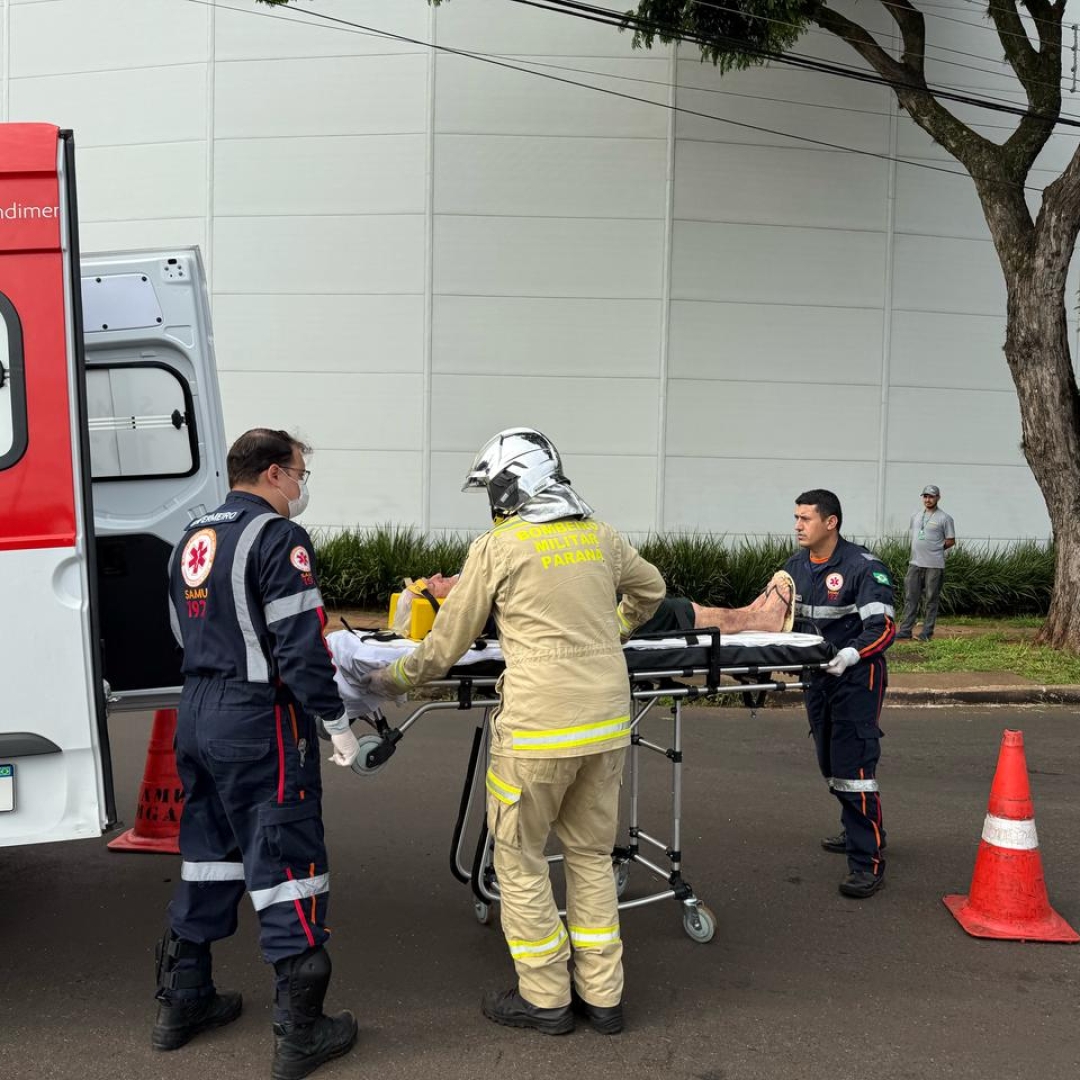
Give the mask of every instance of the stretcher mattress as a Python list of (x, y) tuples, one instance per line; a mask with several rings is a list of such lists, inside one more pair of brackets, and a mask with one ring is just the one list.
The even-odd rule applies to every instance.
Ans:
[[(633, 638), (623, 646), (630, 680), (645, 673), (663, 673), (672, 677), (700, 670), (718, 674), (730, 669), (754, 668), (766, 672), (778, 669), (821, 665), (833, 657), (835, 649), (817, 635), (749, 631), (728, 636), (699, 631), (688, 631), (651, 638)], [(366, 714), (379, 703), (364, 693), (370, 672), (417, 648), (419, 643), (380, 632), (340, 630), (328, 634), (326, 640), (335, 660), (337, 684), (350, 716)], [(500, 675), (506, 665), (497, 639), (482, 639), (463, 655), (447, 675), (451, 679), (488, 678)]]

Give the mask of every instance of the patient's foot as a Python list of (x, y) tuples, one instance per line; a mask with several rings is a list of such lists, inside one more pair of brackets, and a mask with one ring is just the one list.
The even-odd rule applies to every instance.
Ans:
[(696, 628), (717, 628), (723, 633), (736, 633), (744, 631), (790, 632), (794, 616), (794, 581), (786, 572), (781, 571), (773, 576), (766, 588), (748, 607), (736, 609), (712, 608), (694, 605)]

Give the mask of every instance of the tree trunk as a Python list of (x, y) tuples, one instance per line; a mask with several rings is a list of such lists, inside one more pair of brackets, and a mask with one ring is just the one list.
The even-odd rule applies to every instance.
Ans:
[(1052, 526), (1056, 549), (1056, 576), (1048, 617), (1036, 641), (1080, 654), (1080, 396), (1072, 366), (1064, 294), (1064, 281), (1069, 259), (1035, 249), (1022, 258), (1003, 261), (1009, 298), (1005, 351), (1020, 403), (1024, 453), (1042, 493)]

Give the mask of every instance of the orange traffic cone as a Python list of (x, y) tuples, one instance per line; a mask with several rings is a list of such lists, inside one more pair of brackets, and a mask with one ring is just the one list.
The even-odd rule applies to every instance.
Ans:
[(969, 894), (944, 896), (943, 901), (969, 935), (986, 938), (1076, 943), (1080, 937), (1049, 904), (1038, 846), (1022, 731), (1005, 730), (1003, 737)]
[(177, 773), (174, 746), (177, 717), (175, 709), (156, 710), (136, 812), (135, 825), (107, 845), (110, 850), (179, 854), (179, 825), (183, 807), (183, 788)]

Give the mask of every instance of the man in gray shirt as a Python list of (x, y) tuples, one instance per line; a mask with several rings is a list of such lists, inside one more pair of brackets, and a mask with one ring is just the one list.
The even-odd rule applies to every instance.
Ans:
[(904, 617), (896, 635), (897, 639), (910, 639), (924, 590), (926, 597), (926, 612), (919, 640), (931, 640), (934, 631), (944, 573), (946, 551), (955, 545), (955, 525), (951, 516), (938, 508), (940, 488), (931, 484), (924, 488), (922, 494), (923, 508), (911, 516), (911, 550), (909, 567), (905, 579)]

